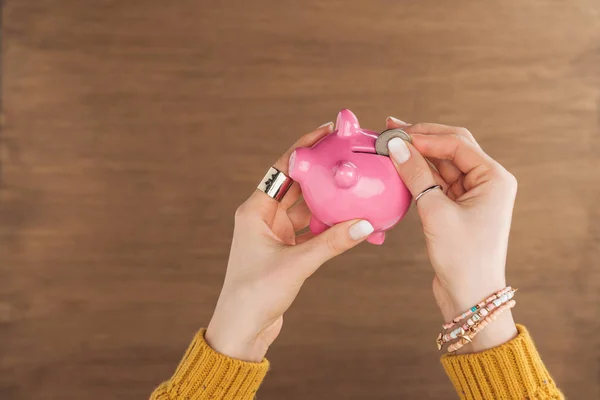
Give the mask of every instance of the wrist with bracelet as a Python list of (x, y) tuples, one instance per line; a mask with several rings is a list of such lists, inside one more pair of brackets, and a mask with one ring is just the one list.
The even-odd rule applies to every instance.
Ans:
[[(516, 303), (513, 297), (517, 290), (508, 286), (483, 300), (454, 318), (450, 322), (443, 324), (442, 329), (436, 340), (438, 350), (440, 350), (448, 343), (447, 352), (455, 352), (467, 344), (472, 342), (473, 338), (490, 323), (498, 318), (499, 315), (505, 311), (514, 307)], [(465, 321), (456, 327), (454, 327), (462, 321)]]

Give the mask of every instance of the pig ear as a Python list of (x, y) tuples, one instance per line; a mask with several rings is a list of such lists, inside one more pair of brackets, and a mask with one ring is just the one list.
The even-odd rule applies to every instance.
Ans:
[(344, 109), (339, 112), (337, 117), (336, 124), (337, 135), (345, 137), (351, 136), (355, 134), (360, 130), (360, 126), (357, 118), (349, 109)]

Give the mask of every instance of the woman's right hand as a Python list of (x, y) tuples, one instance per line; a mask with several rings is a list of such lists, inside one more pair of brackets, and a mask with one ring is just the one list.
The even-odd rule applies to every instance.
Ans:
[[(400, 127), (412, 137), (412, 145), (398, 138), (390, 141), (388, 145), (391, 157), (401, 177), (414, 197), (430, 186), (441, 184), (444, 190), (432, 190), (421, 197), (416, 205), (422, 221), (428, 252), (435, 274), (433, 285), (434, 295), (446, 322), (500, 289), (506, 286), (505, 269), (508, 239), (517, 185), (515, 177), (484, 152), (467, 129), (430, 123), (406, 124), (394, 118), (387, 118), (387, 128)], [(517, 332), (510, 310), (506, 310), (496, 321), (478, 334), (470, 345), (464, 346), (459, 352), (471, 352), (484, 350), (504, 343), (515, 337)], [(437, 171), (429, 166), (427, 159), (435, 166)]]

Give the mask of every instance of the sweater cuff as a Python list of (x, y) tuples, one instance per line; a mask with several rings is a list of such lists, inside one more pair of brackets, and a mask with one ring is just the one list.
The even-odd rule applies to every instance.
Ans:
[(440, 361), (461, 399), (522, 399), (527, 398), (562, 399), (563, 397), (545, 367), (526, 328), (517, 324), (518, 336), (512, 340), (500, 346), (477, 353), (461, 355), (443, 355)]
[(173, 376), (166, 384), (165, 391), (170, 399), (186, 399), (190, 400), (205, 399), (239, 399), (243, 400), (253, 399), (269, 368), (269, 363), (265, 358), (261, 363), (246, 362), (228, 357), (213, 350), (206, 342), (204, 337), (205, 329), (197, 333)]

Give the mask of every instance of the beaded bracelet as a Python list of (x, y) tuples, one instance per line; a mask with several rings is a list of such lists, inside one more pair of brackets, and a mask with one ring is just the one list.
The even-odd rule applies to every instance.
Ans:
[(477, 333), (483, 329), (490, 323), (494, 320), (496, 320), (499, 315), (506, 310), (513, 308), (516, 304), (516, 300), (511, 300), (506, 303), (495, 309), (492, 313), (487, 316), (476, 325), (470, 328), (466, 335), (464, 335), (457, 341), (448, 346), (447, 352), (453, 352), (458, 350), (464, 346), (465, 344), (470, 343)]
[(442, 336), (442, 346), (447, 343), (455, 339), (460, 339), (465, 337), (466, 333), (474, 331), (476, 326), (482, 321), (489, 315), (493, 314), (493, 310), (498, 309), (507, 302), (511, 298), (507, 298), (506, 301), (491, 303), (481, 309), (480, 314), (476, 314), (465, 323), (461, 326), (457, 328), (453, 331)]
[(477, 312), (473, 313), (471, 317), (467, 319), (463, 325), (455, 329), (451, 332), (447, 333), (443, 336), (444, 342), (450, 341), (451, 339), (455, 339), (461, 331), (466, 331), (478, 321), (482, 319), (487, 315), (493, 310), (513, 298), (514, 294), (517, 290), (512, 290), (505, 293), (504, 290), (498, 293), (501, 293), (499, 297), (492, 298), (496, 296), (491, 296), (492, 301), (488, 302), (483, 306), (479, 306)]
[(443, 325), (443, 329), (447, 330), (453, 327), (457, 323), (470, 315), (485, 305), (489, 303), (512, 289), (509, 285), (503, 289), (490, 296), (476, 305), (464, 312), (460, 315), (456, 317), (450, 322)]
[[(439, 351), (443, 345), (455, 339), (464, 337), (465, 333), (471, 329), (477, 322), (483, 319), (495, 309), (510, 300), (518, 288), (502, 294), (484, 306), (482, 307), (467, 320), (463, 325), (456, 328), (450, 332), (444, 333), (443, 332), (438, 335), (436, 342)], [(488, 299), (495, 297), (491, 296)]]
[(455, 339), (464, 338), (467, 332), (473, 332), (475, 327), (496, 309), (503, 305), (513, 298), (514, 294), (518, 289), (512, 290), (511, 286), (506, 288), (487, 298), (484, 302), (478, 303), (478, 305), (470, 309), (474, 311), (463, 313), (460, 317), (461, 319), (456, 318), (453, 320), (459, 321), (467, 316), (471, 317), (461, 325), (450, 332), (443, 333), (448, 330), (444, 327), (454, 327), (455, 323), (447, 324), (443, 325), (443, 330), (439, 334), (436, 340), (436, 343), (439, 351), (447, 343)]

